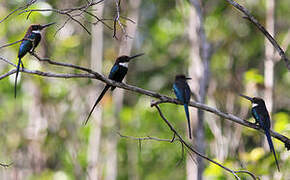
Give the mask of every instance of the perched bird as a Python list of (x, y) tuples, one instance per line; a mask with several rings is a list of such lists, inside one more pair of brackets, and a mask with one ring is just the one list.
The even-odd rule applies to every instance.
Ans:
[(188, 123), (189, 136), (190, 140), (192, 138), (191, 133), (190, 117), (189, 116), (188, 104), (190, 100), (191, 92), (190, 88), (186, 81), (191, 79), (192, 78), (188, 78), (184, 75), (176, 75), (174, 84), (173, 85), (174, 92), (178, 100), (182, 102), (184, 104), (184, 108), (185, 110), (186, 116)]
[(264, 100), (258, 97), (253, 97), (253, 98), (240, 94), (240, 96), (252, 102), (252, 116), (253, 116), (255, 120), (255, 124), (259, 124), (259, 125), (265, 132), (270, 149), (273, 152), (274, 156), (278, 171), (280, 171), (280, 170), (274, 147), (271, 137), (270, 132), (270, 125), (271, 127), (270, 117), (265, 104)]
[(40, 25), (31, 25), (28, 29), (22, 42), (20, 45), (18, 53), (18, 62), (16, 74), (15, 81), (15, 88), (14, 86), (15, 98), (16, 98), (17, 80), (19, 72), (20, 67), (20, 63), (22, 66), (22, 68), (24, 68), (23, 64), (21, 60), (28, 52), (34, 52), (35, 49), (38, 45), (41, 39), (41, 30), (55, 23), (48, 23), (50, 24)]
[[(108, 78), (117, 82), (122, 82), (122, 81), (127, 73), (129, 61), (137, 57), (144, 55), (143, 53), (128, 57), (130, 56), (121, 56), (117, 58), (109, 74), (109, 76)], [(110, 87), (112, 92), (116, 87), (107, 84), (99, 96), (89, 114), (84, 124), (85, 125), (86, 125), (92, 113), (97, 105), (101, 100)]]

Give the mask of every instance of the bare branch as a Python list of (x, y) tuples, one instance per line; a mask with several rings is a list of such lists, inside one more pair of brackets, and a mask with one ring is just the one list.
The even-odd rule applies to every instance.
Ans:
[(285, 52), (284, 51), (279, 45), (277, 42), (271, 35), (258, 21), (254, 16), (252, 16), (248, 9), (245, 8), (233, 0), (225, 0), (240, 11), (245, 15), (246, 15), (245, 19), (247, 19), (251, 22), (262, 32), (275, 48), (278, 52), (281, 58), (285, 61), (287, 69), (290, 70), (290, 61), (286, 56)]
[[(290, 29), (288, 29), (288, 31), (281, 44), (281, 46), (286, 52), (290, 43)], [(275, 62), (278, 61), (279, 61), (280, 57), (279, 59), (279, 54), (280, 53), (276, 52), (274, 58)]]
[[(55, 9), (31, 9), (29, 10), (24, 10), (19, 13), (20, 14), (25, 13), (29, 13), (29, 15), (33, 12), (54, 12), (59, 14), (64, 15), (71, 19), (73, 21), (80, 25), (89, 35), (91, 34), (89, 30), (78, 20), (73, 17), (76, 17), (72, 15), (66, 11)], [(80, 15), (79, 13), (78, 17)]]
[[(28, 19), (33, 12), (53, 12), (62, 15), (67, 16), (67, 18), (65, 22), (59, 28), (56, 33), (59, 31), (71, 20), (75, 22), (81, 26), (89, 35), (91, 34), (89, 30), (81, 21), (77, 19), (77, 17), (81, 17), (84, 13), (89, 15), (97, 20), (96, 22), (92, 22), (86, 21), (93, 24), (100, 22), (109, 29), (114, 31), (113, 32), (113, 37), (117, 39), (116, 34), (117, 28), (117, 24), (119, 25), (122, 31), (125, 35), (127, 37), (129, 37), (126, 33), (124, 26), (120, 20), (120, 18), (127, 20), (133, 23), (135, 23), (134, 21), (129, 18), (120, 15), (120, 8), (121, 0), (115, 0), (116, 4), (116, 15), (114, 19), (102, 19), (91, 13), (90, 13), (88, 9), (105, 1), (106, 0), (100, 0), (96, 2), (94, 1), (86, 1), (88, 2), (83, 5), (78, 7), (67, 8), (63, 9), (50, 8), (42, 9), (27, 9), (28, 7), (37, 1), (38, 0), (31, 0), (28, 4), (23, 7), (16, 9), (7, 15), (5, 18), (0, 21), (0, 23), (5, 20), (11, 15), (20, 10), (21, 10), (18, 14), (28, 13), (27, 18)], [(113, 28), (108, 25), (105, 21), (106, 20), (110, 20), (114, 22), (114, 26)]]
[[(20, 68), (20, 72), (26, 73), (28, 74), (41, 76), (46, 77), (62, 78), (66, 79), (71, 78), (91, 78), (91, 79), (95, 78), (95, 76), (91, 74), (62, 74), (56, 73), (44, 72), (36, 70), (29, 70), (24, 68)], [(16, 69), (12, 69), (14, 70), (11, 70), (7, 73), (4, 74), (0, 76), (0, 80), (13, 74), (16, 73)]]
[(1, 56), (0, 55), (0, 60), (1, 60), (15, 67), (16, 67), (16, 65), (12, 63), (12, 62)]
[(14, 70), (11, 70), (8, 72), (0, 76), (0, 80), (1, 80), (15, 73), (16, 71), (16, 69), (12, 69)]
[(116, 17), (114, 19), (114, 25), (113, 38), (116, 38), (117, 39), (116, 35), (117, 27), (116, 26), (118, 21), (119, 23), (120, 11), (120, 4), (121, 0), (115, 0), (116, 6)]
[(155, 137), (148, 136), (146, 137), (139, 137), (129, 136), (123, 135), (119, 132), (116, 133), (122, 138), (126, 138), (134, 140), (138, 140), (138, 141), (142, 140), (141, 141), (145, 140), (149, 140), (160, 141), (173, 143), (171, 141), (171, 139), (163, 139)]
[[(36, 54), (32, 54), (39, 60), (49, 62), (47, 63), (59, 66), (68, 67), (79, 70), (85, 71), (90, 74), (58, 74), (46, 72), (28, 70), (26, 69), (21, 69), (22, 72), (32, 74), (48, 77), (65, 78), (85, 78), (96, 79), (101, 81), (112, 86), (115, 86), (123, 89), (141, 94), (159, 99), (159, 101), (155, 101), (152, 105), (157, 105), (161, 103), (171, 103), (180, 105), (184, 105), (176, 99), (167, 96), (156, 92), (140, 88), (139, 87), (113, 81), (104, 76), (99, 73), (87, 68), (71, 64), (65, 63), (56, 62), (51, 60), (47, 58), (39, 58)], [(189, 106), (204, 110), (215, 114), (223, 118), (234, 122), (239, 124), (259, 131), (265, 133), (262, 129), (253, 123), (244, 120), (234, 115), (227, 113), (225, 113), (219, 110), (201, 103), (193, 101), (189, 102)], [(289, 150), (290, 148), (290, 139), (285, 136), (271, 130), (271, 136), (279, 140), (284, 143), (286, 148)], [(15, 73), (15, 69), (1, 76), (0, 80), (14, 73)], [(4, 62), (16, 67), (16, 65), (4, 58), (0, 56), (0, 60), (4, 61)]]
[[(192, 101), (191, 101), (189, 105), (190, 106), (204, 110), (215, 114), (221, 117), (239, 124), (247, 127), (255, 129), (261, 132), (265, 133), (263, 129), (253, 123), (250, 122), (242, 119), (234, 115), (227, 113), (225, 113), (219, 110), (208, 106), (204, 104)], [(271, 130), (271, 136), (279, 140), (284, 143), (286, 148), (289, 150), (290, 144), (290, 139), (285, 136)], [(169, 100), (164, 100), (152, 102), (157, 105), (161, 103), (168, 103), (181, 104), (181, 103), (174, 99), (167, 99)]]
[(250, 175), (254, 180), (258, 179), (256, 180), (260, 180), (260, 178), (256, 176), (252, 173), (248, 171), (244, 170), (237, 170), (239, 171), (235, 171), (235, 173), (244, 173)]
[(30, 1), (24, 6), (18, 8), (9, 13), (8, 15), (1, 20), (0, 19), (0, 23), (1, 23), (7, 19), (16, 12), (20, 10), (22, 10), (26, 9), (37, 1), (38, 0), (32, 0)]
[(22, 39), (11, 43), (10, 43), (0, 46), (0, 49), (11, 46), (18, 43), (23, 41), (26, 40), (33, 41), (33, 39), (25, 38)]
[(73, 64), (58, 62), (52, 60), (48, 58), (43, 58), (39, 57), (36, 53), (32, 52), (31, 51), (31, 55), (35, 57), (37, 60), (49, 63), (49, 64), (54, 65), (66, 67), (73, 68), (79, 70), (85, 71), (91, 74), (98, 74), (98, 73), (91, 70), (91, 69), (79, 66)]
[(114, 19), (113, 32), (113, 38), (114, 38), (118, 39), (116, 35), (117, 33), (117, 24), (118, 24), (126, 38), (128, 37), (129, 38), (133, 38), (127, 34), (125, 27), (126, 25), (123, 24), (120, 20), (120, 18), (130, 21), (131, 23), (135, 23), (132, 19), (122, 16), (121, 15), (121, 10), (120, 8), (121, 4), (121, 0), (115, 0), (116, 8), (116, 15)]
[[(50, 9), (31, 9), (25, 10), (27, 7), (19, 13), (17, 14), (29, 13), (27, 17), (27, 18), (32, 14), (30, 13), (37, 12), (51, 12), (58, 13), (58, 14), (67, 16), (70, 19), (78, 24), (89, 34), (91, 34), (89, 30), (86, 28), (84, 24), (83, 24), (78, 20), (74, 17), (80, 16), (84, 13), (87, 13), (87, 9), (96, 5), (106, 0), (100, 0), (96, 2), (92, 1), (81, 6), (72, 8), (60, 9), (62, 10), (52, 8)], [(75, 12), (81, 12), (77, 14), (71, 14)], [(98, 20), (103, 21), (98, 18), (96, 19)], [(66, 25), (67, 21), (67, 19), (65, 23)], [(104, 22), (101, 23), (105, 24)]]
[[(177, 136), (179, 141), (191, 152), (204, 159), (220, 167), (234, 175), (236, 179), (240, 179), (236, 173), (236, 171), (234, 171), (211, 159), (200, 153), (196, 150), (188, 143), (182, 138), (171, 124), (165, 117), (161, 111), (161, 110), (157, 104), (153, 101), (152, 100), (151, 107), (156, 107), (160, 116), (163, 120), (168, 126), (173, 133)], [(237, 171), (240, 173), (244, 173), (243, 169), (242, 171)], [(256, 179), (255, 176), (253, 176), (254, 178), (252, 179)], [(244, 171), (247, 172), (249, 171)], [(250, 174), (252, 174), (251, 172)]]
[(84, 12), (93, 17), (97, 19), (97, 22), (93, 23), (94, 24), (98, 24), (96, 23), (100, 22), (108, 28), (108, 29), (113, 30), (113, 28), (108, 25), (108, 24), (104, 22), (104, 19), (101, 19), (92, 13), (87, 11), (88, 10), (84, 10)]
[(10, 167), (13, 163), (13, 162), (9, 164), (0, 163), (0, 166), (6, 168)]
[(23, 41), (23, 39), (16, 41), (12, 43), (7, 44), (0, 46), (0, 49), (11, 46), (18, 43)]
[(68, 18), (67, 18), (63, 24), (58, 28), (54, 34), (55, 37), (57, 33), (64, 28), (67, 23), (72, 19)]

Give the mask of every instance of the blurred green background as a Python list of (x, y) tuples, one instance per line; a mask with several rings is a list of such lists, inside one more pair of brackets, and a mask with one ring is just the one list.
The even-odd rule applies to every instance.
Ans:
[[(93, 90), (97, 87), (103, 87), (103, 83), (95, 80), (81, 79), (67, 79), (45, 78), (22, 73), (18, 86), (18, 96), (15, 101), (13, 91), (14, 75), (0, 80), (0, 162), (5, 163), (14, 162), (10, 168), (0, 168), (0, 179), (88, 179), (89, 140), (93, 127), (93, 117), (87, 126), (81, 125), (97, 95)], [(189, 158), (182, 159), (181, 144), (155, 141), (143, 141), (141, 150), (137, 141), (119, 137), (118, 132), (124, 135), (140, 137), (151, 136), (170, 139), (172, 134), (155, 109), (150, 107), (151, 98), (139, 94), (126, 91), (122, 108), (116, 120), (114, 116), (115, 106), (110, 92), (105, 96), (101, 103), (102, 107), (101, 142), (98, 150), (99, 156), (97, 163), (98, 179), (109, 179), (110, 168), (117, 168), (117, 180), (132, 179), (157, 180), (164, 179), (186, 179), (188, 163), (194, 165), (194, 161)], [(257, 95), (261, 96), (264, 89), (264, 63), (265, 53), (264, 36), (235, 9), (224, 0), (204, 0), (203, 5), (205, 31), (209, 42), (213, 43), (215, 48), (210, 64), (211, 76), (206, 104), (254, 122), (250, 114), (250, 104), (237, 96), (238, 92), (247, 92), (249, 96)], [(190, 63), (189, 56), (188, 24), (190, 5), (186, 0), (171, 1), (143, 0), (138, 11), (139, 19), (131, 55), (145, 51), (145, 55), (130, 64), (127, 82), (142, 88), (160, 92), (173, 97), (172, 84), (176, 73), (186, 73)], [(234, 170), (247, 169), (263, 179), (290, 179), (290, 155), (280, 141), (273, 139), (282, 172), (277, 172), (273, 156), (264, 142), (264, 135), (255, 130), (238, 125), (206, 112), (205, 121), (206, 155)], [(50, 12), (43, 13), (33, 12), (27, 20), (28, 13), (19, 14), (17, 12), (0, 24), (0, 46), (22, 39), (28, 26), (33, 23), (42, 24), (56, 21), (57, 25), (44, 30), (42, 41), (36, 51), (42, 57), (49, 57), (55, 61), (64, 62), (90, 67), (91, 37), (77, 23), (70, 21), (59, 31), (56, 30), (67, 20), (66, 16)], [(282, 60), (276, 63), (274, 70), (274, 103), (272, 117), (272, 129), (290, 138), (290, 74)], [(290, 25), (290, 0), (276, 1), (275, 16), (276, 39), (280, 44), (287, 36)], [(112, 38), (113, 32), (104, 26), (103, 43), (103, 73), (107, 75), (118, 54), (120, 41)], [(168, 119), (184, 137), (187, 133), (186, 121), (182, 106), (162, 103), (161, 108)], [(54, 66), (39, 62), (29, 54), (22, 59), (26, 68), (48, 72), (69, 73), (79, 72), (72, 69)], [(81, 6), (88, 1), (68, 0), (42, 0), (28, 8), (50, 8), (61, 9)], [(205, 162), (204, 179), (233, 179), (233, 176), (215, 165)], [(240, 2), (250, 10), (261, 23), (265, 24), (265, 0), (251, 1)], [(25, 4), (24, 0), (0, 0), (0, 20), (13, 10)], [(0, 49), (0, 55), (16, 63), (19, 44)], [(111, 19), (115, 16), (115, 2), (107, 0), (105, 4), (104, 18)], [(83, 14), (80, 20), (87, 28), (91, 29), (92, 16)], [(3, 74), (14, 68), (0, 61), (0, 72)], [(111, 166), (111, 157), (117, 156), (117, 166)], [(121, 12), (124, 16), (128, 15), (130, 8), (126, 8)], [(123, 1), (121, 7), (127, 7), (130, 1)], [(99, 10), (98, 5), (89, 10)], [(250, 176), (240, 176), (244, 179), (250, 179)], [(113, 22), (108, 19), (107, 23), (112, 26)], [(290, 58), (290, 50), (285, 52)], [(211, 127), (214, 122), (217, 128)], [(111, 147), (112, 142), (117, 144)]]

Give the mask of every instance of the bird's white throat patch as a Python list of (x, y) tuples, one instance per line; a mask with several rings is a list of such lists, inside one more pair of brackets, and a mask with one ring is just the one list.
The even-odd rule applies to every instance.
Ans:
[(252, 103), (252, 108), (253, 108), (259, 105), (256, 103)]
[(124, 63), (119, 63), (119, 65), (124, 67), (128, 68), (128, 64), (130, 63), (127, 62), (122, 62)]
[(40, 34), (40, 30), (34, 30), (31, 32), (35, 33)]

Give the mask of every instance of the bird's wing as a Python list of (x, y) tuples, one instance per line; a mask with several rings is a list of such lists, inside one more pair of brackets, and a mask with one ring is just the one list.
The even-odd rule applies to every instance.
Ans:
[(184, 92), (181, 87), (178, 87), (180, 86), (176, 83), (174, 83), (173, 86), (174, 92), (178, 100), (184, 103)]
[(114, 81), (117, 71), (118, 73), (119, 67), (116, 63), (112, 68), (109, 75), (109, 79), (113, 79)]
[(31, 50), (34, 50), (38, 45), (41, 40), (41, 35), (39, 34), (35, 34), (35, 37), (33, 43), (33, 49)]
[(257, 122), (259, 123), (260, 127), (264, 127), (263, 118), (263, 116), (259, 115), (260, 114), (256, 111), (258, 111), (257, 108), (252, 108), (252, 114), (254, 118), (256, 121)]
[(188, 103), (189, 103), (191, 95), (191, 91), (189, 86), (186, 82), (184, 90), (185, 102)]
[(19, 48), (18, 57), (21, 58), (28, 52), (32, 49), (33, 45), (33, 43), (29, 40), (26, 40), (22, 41), (22, 42)]
[(252, 109), (252, 114), (253, 116), (259, 124), (261, 128), (266, 129), (270, 129), (270, 117), (267, 110), (265, 109), (259, 109), (259, 107), (255, 108)]
[(270, 118), (267, 110), (265, 109), (260, 109), (261, 112), (258, 112), (258, 108), (253, 108), (252, 111), (252, 113), (254, 117), (258, 122), (261, 128), (264, 129), (270, 149), (273, 153), (278, 170), (280, 171), (279, 165), (278, 162), (276, 155), (276, 154), (273, 143), (271, 139), (270, 130)]

